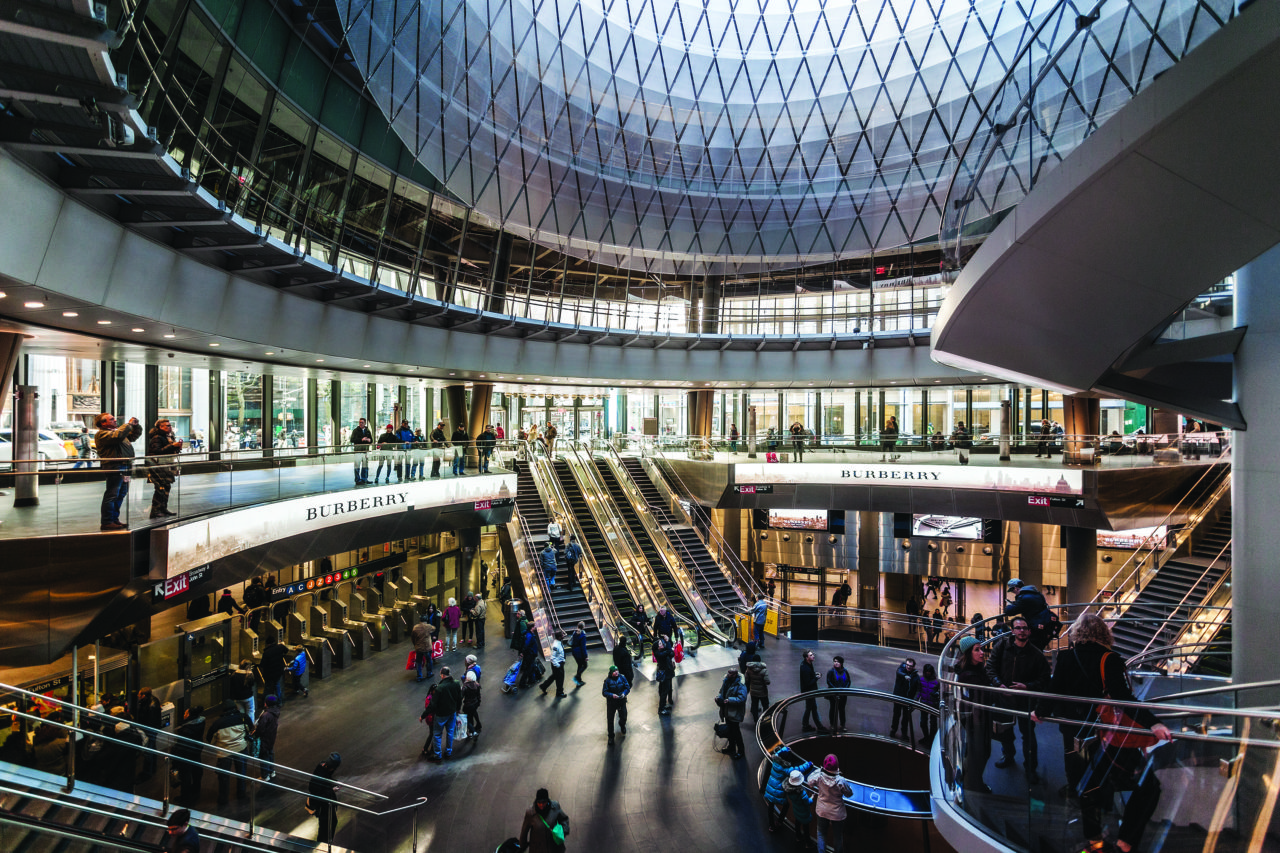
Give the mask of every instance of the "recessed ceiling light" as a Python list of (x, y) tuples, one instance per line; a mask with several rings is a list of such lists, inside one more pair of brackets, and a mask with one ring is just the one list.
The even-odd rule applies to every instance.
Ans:
[(111, 325), (113, 321), (105, 320), (98, 320), (97, 323), (99, 325)]
[(61, 314), (65, 317), (72, 318), (79, 316), (78, 312), (72, 311), (66, 311)]
[(221, 343), (215, 342), (213, 342), (209, 344), (209, 346), (214, 347), (219, 347)]
[(29, 301), (24, 303), (24, 307), (34, 309), (43, 308), (45, 303), (37, 301)]
[(141, 333), (145, 332), (145, 329), (137, 327), (131, 329), (131, 331), (135, 333)]
[(407, 369), (411, 372), (416, 371), (416, 369), (415, 367), (411, 367)]
[(0, 291), (0, 299), (2, 299), (7, 297), (7, 293)]
[(264, 354), (267, 356), (271, 356), (275, 354), (275, 352), (273, 351), (269, 351)]
[(365, 368), (369, 368), (372, 366), (369, 364), (364, 364), (363, 367)]
[(166, 339), (172, 339), (176, 337), (176, 335), (174, 334), (165, 334), (162, 336)]
[(324, 360), (323, 358), (319, 358), (315, 360), (317, 363), (321, 363), (325, 361)]

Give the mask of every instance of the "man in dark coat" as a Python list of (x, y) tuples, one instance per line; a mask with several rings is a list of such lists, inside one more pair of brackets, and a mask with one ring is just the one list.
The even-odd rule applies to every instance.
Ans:
[[(429, 757), (436, 759), (451, 757), (452, 753), (457, 714), (462, 707), (462, 694), (460, 684), (452, 678), (450, 668), (444, 665), (440, 673), (440, 680), (437, 685), (431, 705), (431, 712), (433, 716), (433, 737), (432, 746), (433, 752)], [(447, 735), (442, 745), (442, 736)]]
[[(1050, 678), (1050, 668), (1044, 653), (1030, 641), (1031, 631), (1028, 619), (1018, 614), (1011, 621), (1012, 632), (994, 642), (984, 664), (990, 686), (1016, 690), (1043, 692), (1047, 689)], [(1020, 715), (1015, 718), (1022, 737), (1025, 770), (1028, 783), (1038, 783), (1038, 751), (1034, 723), (1028, 716)], [(1003, 726), (994, 736), (1002, 744), (1002, 756), (994, 766), (1002, 769), (1014, 765), (1016, 756), (1015, 743), (1012, 720), (1002, 714), (996, 721)], [(995, 704), (1002, 708), (1027, 712), (1031, 710), (1027, 702), (1005, 695), (995, 695)]]
[(113, 414), (104, 412), (95, 417), (96, 432), (94, 442), (103, 470), (107, 472), (105, 489), (100, 508), (100, 529), (104, 531), (122, 530), (128, 527), (119, 521), (120, 510), (129, 490), (129, 484), (135, 451), (131, 443), (141, 436), (143, 431), (137, 418), (131, 418), (123, 427), (118, 424)]
[(355, 485), (364, 485), (370, 482), (368, 478), (369, 468), (369, 454), (374, 442), (374, 438), (365, 418), (360, 418), (357, 426), (352, 431), (350, 437), (350, 443), (356, 453), (354, 461), (354, 471)]
[(330, 844), (333, 840), (337, 828), (336, 787), (332, 780), (341, 763), (341, 755), (334, 751), (312, 771), (314, 778), (310, 781), (308, 791), (310, 795), (307, 800), (308, 809), (313, 812), (319, 823), (317, 838), (317, 844)]
[[(896, 670), (893, 695), (913, 700), (918, 695), (920, 679), (914, 658), (906, 658)], [(899, 724), (901, 720), (902, 736), (910, 742), (914, 734), (912, 724), (912, 710), (910, 706), (895, 702), (892, 716), (890, 736), (895, 738), (898, 734)]]
[(202, 758), (206, 724), (203, 705), (196, 705), (185, 711), (182, 723), (175, 731), (176, 736), (169, 752), (175, 758), (174, 765), (179, 778), (180, 792), (175, 800), (179, 805), (194, 806), (199, 800), (203, 769)]

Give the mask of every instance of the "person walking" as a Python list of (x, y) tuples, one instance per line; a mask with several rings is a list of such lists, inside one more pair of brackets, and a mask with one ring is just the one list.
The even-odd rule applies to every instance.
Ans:
[(557, 552), (551, 541), (549, 541), (539, 555), (539, 561), (547, 586), (550, 591), (555, 589), (558, 564)]
[[(581, 678), (588, 666), (587, 634), (585, 622), (580, 621), (577, 625), (571, 638), (571, 652), (577, 667), (573, 680), (578, 686), (583, 686), (586, 682)], [(626, 645), (622, 641), (616, 645)]]
[(729, 440), (729, 449), (730, 453), (736, 453), (738, 448), (738, 443), (740, 439), (740, 432), (736, 423), (730, 425)]
[(565, 849), (564, 839), (570, 834), (569, 820), (562, 810), (559, 803), (550, 799), (548, 791), (543, 787), (537, 791), (533, 806), (526, 811), (520, 834), (520, 849), (529, 853), (562, 853)]
[(468, 737), (475, 739), (481, 732), (481, 723), (478, 714), (478, 709), (481, 702), (481, 686), (477, 672), (468, 669), (461, 684), (462, 706), (461, 704), (462, 713), (466, 715), (468, 723)]
[(257, 739), (260, 777), (263, 781), (268, 781), (276, 775), (274, 764), (274, 749), (278, 733), (280, 709), (278, 698), (272, 694), (265, 698), (265, 707), (255, 723), (251, 735)]
[(737, 668), (733, 667), (727, 671), (715, 700), (720, 712), (721, 720), (725, 723), (728, 744), (721, 752), (736, 760), (744, 757), (744, 746), (739, 725), (745, 720), (747, 691)]
[(806, 431), (801, 422), (797, 421), (790, 426), (789, 430), (791, 437), (792, 449), (796, 456), (795, 462), (803, 462), (803, 453), (807, 435)]
[(456, 651), (458, 647), (458, 630), (461, 623), (461, 610), (455, 598), (450, 597), (442, 617), (446, 634), (444, 645), (446, 651)]
[(76, 451), (76, 458), (77, 460), (73, 466), (73, 470), (83, 467), (92, 468), (91, 458), (92, 446), (92, 442), (88, 432), (88, 428), (82, 426), (80, 432), (73, 441), (73, 445)]
[(263, 693), (276, 695), (283, 703), (284, 677), (291, 655), (289, 647), (282, 643), (276, 642), (263, 649), (259, 669), (263, 682)]
[[(144, 745), (150, 750), (155, 750), (159, 730), (163, 725), (162, 704), (153, 694), (152, 687), (142, 687), (135, 698), (134, 721), (143, 727)], [(142, 757), (143, 770), (138, 782), (144, 782), (154, 776), (157, 764), (156, 752), (145, 752)]]
[[(919, 692), (919, 676), (916, 670), (916, 661), (912, 658), (907, 658), (897, 668), (892, 692), (894, 696), (909, 699), (915, 699)], [(890, 737), (898, 737), (898, 731), (901, 723), (901, 736), (911, 742), (914, 737), (911, 706), (903, 703), (894, 703), (890, 733)]]
[(479, 473), (490, 473), (490, 466), (497, 440), (497, 436), (492, 425), (487, 425), (476, 441), (479, 458)]
[(613, 663), (628, 681), (630, 683), (635, 683), (635, 678), (633, 660), (630, 650), (625, 642), (620, 641), (616, 642), (612, 654)]
[(104, 412), (95, 417), (96, 432), (94, 442), (102, 469), (106, 471), (105, 488), (100, 507), (100, 530), (105, 531), (123, 530), (128, 527), (119, 520), (120, 511), (128, 492), (135, 452), (132, 442), (142, 435), (142, 429), (137, 418), (131, 418), (121, 427), (113, 414)]
[(517, 689), (530, 686), (538, 682), (538, 674), (536, 668), (535, 660), (541, 657), (542, 650), (534, 628), (530, 623), (525, 632), (521, 653), (521, 665), (520, 676)]
[(385, 466), (387, 474), (386, 482), (390, 485), (393, 468), (396, 472), (398, 481), (400, 477), (401, 469), (398, 462), (401, 439), (396, 433), (393, 424), (387, 423), (377, 442), (377, 466), (373, 483), (378, 484)]
[(830, 753), (824, 760), (821, 768), (811, 775), (808, 782), (816, 788), (817, 794), (815, 811), (817, 815), (817, 845), (819, 851), (826, 851), (829, 844), (837, 853), (843, 850), (843, 825), (847, 812), (843, 799), (853, 793), (851, 786), (840, 777), (838, 758)]
[(899, 436), (899, 427), (895, 416), (890, 416), (886, 421), (880, 432), (880, 441), (882, 453), (881, 462), (897, 460), (899, 456), (893, 452)]
[(309, 796), (306, 801), (306, 809), (318, 819), (317, 844), (331, 844), (336, 833), (337, 823), (337, 788), (333, 778), (341, 764), (341, 755), (333, 751), (327, 759), (319, 763), (314, 770), (308, 788)]
[(460, 642), (465, 645), (470, 645), (474, 647), (474, 628), (473, 613), (476, 597), (475, 593), (469, 591), (464, 597), (460, 605), (461, 617)]
[(554, 683), (557, 690), (555, 698), (563, 698), (567, 695), (564, 690), (564, 676), (565, 654), (562, 642), (565, 636), (562, 630), (556, 630), (553, 635), (550, 658), (551, 672), (545, 680), (540, 685), (541, 693), (545, 695), (549, 687)]
[(153, 494), (149, 518), (157, 519), (173, 516), (178, 514), (167, 509), (171, 489), (178, 473), (177, 454), (181, 453), (184, 442), (174, 436), (171, 421), (166, 418), (159, 418), (148, 432), (146, 444), (147, 466), (147, 476), (153, 487)]
[(618, 666), (611, 666), (602, 686), (602, 694), (606, 700), (608, 744), (613, 745), (615, 741), (614, 730), (614, 720), (616, 715), (620, 733), (626, 735), (627, 709), (627, 696), (631, 689), (631, 682), (621, 674)]
[(245, 659), (240, 662), (238, 669), (230, 675), (228, 689), (229, 696), (238, 710), (250, 719), (255, 719), (255, 694), (256, 680), (252, 664), (249, 659)]
[[(803, 653), (800, 668), (800, 693), (809, 693), (819, 689), (819, 681), (815, 666), (815, 653), (811, 650), (807, 650)], [(805, 709), (802, 719), (802, 732), (816, 732), (827, 733), (828, 729), (821, 721), (815, 698), (809, 697), (805, 699)]]
[(758, 719), (761, 712), (768, 708), (769, 704), (768, 686), (771, 682), (769, 677), (767, 664), (762, 661), (759, 654), (755, 654), (746, 666), (745, 683), (751, 699), (751, 712), (754, 719)]
[[(829, 720), (831, 732), (842, 732), (846, 730), (846, 715), (847, 695), (836, 695), (828, 698), (829, 704)], [(851, 687), (851, 680), (848, 672), (844, 667), (844, 658), (837, 654), (833, 659), (833, 665), (826, 675), (826, 686), (831, 689)]]
[(556, 517), (552, 516), (547, 525), (547, 534), (549, 543), (557, 552), (563, 548), (563, 529)]
[(355, 485), (363, 485), (371, 483), (368, 478), (369, 468), (369, 460), (374, 438), (365, 418), (360, 418), (357, 425), (350, 434), (349, 442), (352, 446), (355, 453), (353, 464)]
[(672, 702), (672, 691), (675, 674), (674, 652), (671, 643), (666, 638), (660, 637), (654, 643), (654, 653), (656, 664), (655, 677), (658, 687), (658, 713), (663, 716), (670, 715)]

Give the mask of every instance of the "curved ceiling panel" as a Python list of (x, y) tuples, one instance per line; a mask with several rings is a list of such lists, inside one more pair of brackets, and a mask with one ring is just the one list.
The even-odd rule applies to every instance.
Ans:
[[(348, 40), (376, 102), (417, 157), (460, 198), (507, 229), (580, 257), (655, 272), (718, 272), (826, 261), (936, 237), (941, 202), (958, 153), (979, 122), (987, 99), (1034, 28), (1059, 3), (902, 0), (856, 4), (849, 0), (466, 0), (448, 3), (411, 0), (338, 0)], [(1130, 7), (1114, 0), (1117, 15)]]

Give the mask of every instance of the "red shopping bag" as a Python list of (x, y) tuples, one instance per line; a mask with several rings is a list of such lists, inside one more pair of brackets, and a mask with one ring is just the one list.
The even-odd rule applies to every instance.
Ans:
[(778, 454), (775, 452), (767, 452), (766, 457), (766, 463), (776, 463), (779, 461)]
[(405, 667), (406, 672), (407, 671), (416, 669), (416, 652), (409, 652)]
[(675, 663), (681, 663), (684, 658), (683, 643), (679, 642), (674, 647), (673, 659)]

